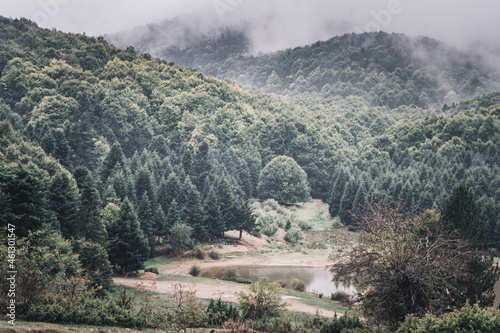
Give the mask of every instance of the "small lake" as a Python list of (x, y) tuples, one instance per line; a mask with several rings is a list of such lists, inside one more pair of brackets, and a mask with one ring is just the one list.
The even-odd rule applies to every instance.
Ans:
[[(285, 280), (289, 286), (293, 279), (299, 279), (305, 282), (306, 286), (306, 291), (310, 292), (321, 293), (327, 297), (337, 291), (343, 291), (352, 294), (356, 292), (356, 290), (353, 286), (347, 287), (340, 283), (337, 284), (331, 281), (332, 279), (332, 275), (328, 269), (322, 268), (300, 267), (278, 267), (274, 266), (270, 267), (261, 267), (239, 266), (239, 271), (242, 278), (245, 278), (255, 282), (261, 277), (267, 276), (270, 281)], [(202, 277), (214, 277), (221, 278), (221, 268), (214, 268), (203, 272)]]
[[(332, 275), (328, 269), (322, 268), (280, 266), (280, 267), (273, 266), (267, 267), (238, 266), (241, 277), (248, 279), (254, 282), (261, 277), (266, 276), (272, 281), (283, 280), (290, 284), (293, 279), (299, 279), (305, 282), (308, 293), (309, 292), (323, 293), (327, 297), (337, 291), (343, 291), (352, 294), (357, 291), (353, 286), (347, 287), (340, 283), (336, 284), (331, 281)], [(221, 267), (205, 270), (202, 275), (203, 277), (222, 278)], [(500, 303), (500, 279), (496, 284), (494, 289), (496, 297), (494, 307), (496, 308)]]

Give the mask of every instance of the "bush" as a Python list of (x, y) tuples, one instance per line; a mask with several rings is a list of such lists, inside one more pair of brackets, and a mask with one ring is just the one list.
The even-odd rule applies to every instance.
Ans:
[(272, 237), (276, 232), (279, 229), (272, 216), (265, 216), (258, 219), (256, 224), (259, 226), (260, 233), (265, 235), (269, 237)]
[(306, 291), (306, 285), (304, 281), (299, 279), (293, 279), (290, 285), (292, 289), (297, 291), (302, 292)]
[(302, 232), (298, 229), (296, 228), (292, 228), (285, 234), (284, 239), (287, 242), (292, 244), (296, 244), (300, 242), (303, 238)]
[(214, 260), (216, 260), (220, 259), (220, 253), (216, 251), (210, 251), (209, 253), (208, 251), (208, 256)]
[(323, 324), (320, 331), (322, 333), (340, 333), (346, 330), (351, 329), (361, 328), (362, 329), (366, 327), (364, 323), (357, 316), (353, 317), (349, 317), (345, 315), (339, 318), (334, 318), (330, 320)]
[(423, 318), (408, 317), (398, 330), (397, 332), (404, 333), (444, 332), (500, 332), (500, 310), (491, 308), (482, 309), (477, 304), (472, 306), (468, 304), (461, 309), (440, 316), (428, 315)]
[(286, 280), (281, 279), (276, 281), (282, 288), (288, 287), (287, 286), (288, 284)]
[(331, 300), (340, 302), (345, 303), (347, 303), (351, 301), (352, 300), (352, 296), (349, 294), (343, 291), (336, 291), (336, 292), (331, 294)]
[(159, 270), (157, 269), (159, 268), (153, 267), (149, 266), (151, 267), (146, 267), (144, 270), (144, 272), (151, 272), (156, 274), (160, 274)]
[(140, 328), (145, 326), (145, 320), (136, 312), (129, 308), (124, 308), (120, 307), (114, 302), (107, 298), (97, 298), (90, 296), (86, 296), (78, 302), (74, 304), (70, 304), (53, 299), (47, 299), (35, 305), (30, 306), (26, 315), (26, 320), (54, 323), (81, 324), (99, 326), (116, 326), (136, 328)]
[(189, 273), (191, 276), (195, 276), (195, 277), (200, 275), (201, 273), (201, 267), (198, 265), (195, 265), (191, 266)]
[(238, 295), (239, 305), (242, 315), (246, 318), (254, 320), (262, 318), (267, 318), (279, 316), (281, 310), (287, 305), (281, 298), (283, 291), (279, 284), (275, 282), (270, 283), (268, 277), (262, 277), (256, 282), (250, 285), (250, 294), (239, 293)]
[(298, 224), (299, 228), (303, 231), (310, 230), (313, 228), (312, 225), (308, 223), (303, 221), (299, 221)]
[(236, 278), (240, 277), (240, 275), (239, 268), (236, 266), (227, 266), (226, 268), (225, 266), (222, 272), (224, 277), (229, 278)]
[(217, 326), (221, 326), (227, 321), (231, 319), (235, 319), (239, 316), (236, 307), (232, 304), (228, 302), (223, 302), (220, 298), (216, 301), (211, 299), (207, 308), (207, 313), (209, 320), (209, 324)]
[(200, 260), (201, 260), (205, 259), (207, 254), (206, 253), (206, 252), (199, 248), (197, 248), (194, 252), (195, 257), (199, 259)]
[(273, 210), (277, 210), (280, 206), (276, 200), (272, 199), (266, 199), (262, 204), (263, 207), (269, 207)]

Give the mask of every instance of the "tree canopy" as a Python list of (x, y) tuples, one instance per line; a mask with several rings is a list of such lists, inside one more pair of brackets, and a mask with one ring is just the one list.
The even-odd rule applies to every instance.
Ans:
[(307, 201), (310, 196), (310, 191), (306, 174), (293, 158), (286, 156), (278, 156), (269, 162), (262, 170), (259, 177), (258, 190), (259, 196), (261, 200), (269, 199), (273, 199), (277, 201), (281, 204), (301, 202)]

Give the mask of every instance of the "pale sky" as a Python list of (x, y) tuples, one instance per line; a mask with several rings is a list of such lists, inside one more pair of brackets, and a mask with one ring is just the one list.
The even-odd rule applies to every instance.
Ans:
[(277, 49), (302, 45), (329, 38), (337, 34), (378, 30), (428, 36), (457, 45), (480, 39), (484, 42), (498, 44), (500, 40), (500, 1), (496, 0), (357, 0), (182, 0), (0, 0), (0, 15), (14, 18), (25, 17), (37, 22), (42, 27), (74, 32), (95, 36), (113, 33), (149, 23), (155, 23), (181, 15), (194, 14), (208, 18), (216, 24), (223, 25), (244, 21), (256, 23), (260, 27), (254, 32), (262, 38), (261, 43), (264, 50)]

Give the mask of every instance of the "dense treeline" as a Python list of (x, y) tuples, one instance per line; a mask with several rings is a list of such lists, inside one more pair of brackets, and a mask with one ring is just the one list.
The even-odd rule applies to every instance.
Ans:
[[(122, 51), (100, 39), (39, 29), (31, 21), (1, 19), (0, 34), (1, 39), (0, 114), (3, 129), (1, 199), (6, 209), (2, 211), (2, 222), (19, 222), (19, 238), (49, 225), (67, 240), (97, 244), (106, 249), (110, 263), (123, 273), (140, 269), (144, 261), (153, 254), (157, 242), (170, 244), (174, 252), (189, 248), (193, 241), (213, 240), (230, 229), (251, 231), (255, 222), (247, 202), (248, 198), (257, 197), (260, 170), (276, 156), (287, 155), (295, 159), (306, 172), (314, 194), (327, 192), (328, 184), (323, 182), (345, 153), (352, 135), (329, 116), (310, 115), (307, 110), (258, 93), (243, 91), (232, 83), (218, 81), (193, 70), (183, 69), (137, 52), (132, 47)], [(29, 163), (21, 156), (25, 145), (41, 154), (40, 161), (50, 160), (54, 166), (49, 170), (40, 162)]]
[(500, 94), (495, 93), (460, 103), (455, 110), (456, 114), (449, 116), (438, 116), (415, 122), (403, 121), (387, 130), (384, 134), (367, 140), (365, 146), (360, 151), (359, 157), (354, 164), (337, 168), (332, 177), (332, 190), (329, 197), (330, 213), (333, 217), (337, 215), (347, 224), (354, 224), (351, 213), (358, 211), (367, 198), (387, 198), (393, 203), (405, 203), (409, 209), (422, 210), (434, 208), (439, 210), (443, 203), (458, 184), (465, 183), (472, 187), (479, 209), (479, 213), (491, 238), (491, 247), (499, 247), (500, 226), (499, 221), (500, 211), (498, 185), (500, 181), (499, 174), (500, 148), (498, 144), (500, 132), (499, 112)]
[(204, 73), (223, 79), (230, 79), (240, 84), (255, 87), (264, 92), (269, 92), (296, 98), (313, 97), (326, 100), (338, 96), (358, 96), (371, 106), (387, 106), (392, 109), (402, 105), (416, 105), (423, 108), (445, 104), (449, 106), (463, 99), (498, 90), (500, 78), (495, 68), (476, 54), (459, 50), (438, 41), (424, 37), (410, 37), (400, 34), (375, 33), (349, 34), (311, 45), (268, 54), (247, 55), (253, 43), (246, 35), (247, 31), (236, 28), (209, 38), (200, 36), (180, 48), (171, 40), (172, 46), (164, 48), (157, 47), (163, 35), (157, 32), (168, 27), (159, 25), (148, 31), (140, 31), (141, 39), (135, 38), (135, 34), (119, 34), (107, 36), (108, 40), (119, 43), (123, 46), (134, 45), (163, 59), (199, 69)]

